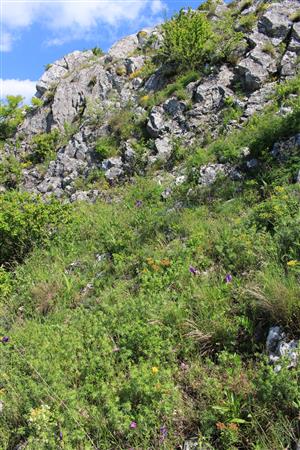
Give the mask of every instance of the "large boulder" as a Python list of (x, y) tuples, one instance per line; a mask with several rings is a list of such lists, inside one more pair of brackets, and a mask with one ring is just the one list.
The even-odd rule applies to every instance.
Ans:
[(37, 91), (40, 96), (44, 94), (47, 90), (54, 86), (64, 76), (69, 72), (78, 68), (84, 63), (90, 60), (93, 55), (92, 51), (87, 51), (83, 52), (79, 51), (75, 51), (71, 53), (49, 65), (48, 69), (44, 73), (37, 83), (36, 87)]
[(127, 58), (125, 57), (131, 56), (138, 47), (139, 45), (139, 41), (137, 35), (133, 34), (122, 39), (115, 43), (111, 48), (108, 53), (108, 55), (116, 59)]
[(258, 23), (258, 30), (262, 33), (272, 38), (278, 38), (284, 40), (287, 36), (291, 27), (292, 23), (289, 19), (285, 9), (282, 8), (280, 4), (273, 4), (270, 8), (260, 19)]

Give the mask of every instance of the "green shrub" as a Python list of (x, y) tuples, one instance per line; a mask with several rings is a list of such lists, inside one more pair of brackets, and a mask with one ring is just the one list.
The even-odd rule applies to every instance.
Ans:
[[(6, 299), (11, 292), (12, 288), (12, 279), (10, 273), (5, 270), (1, 265), (0, 267), (0, 297), (2, 300)], [(2, 306), (1, 304), (0, 307)]]
[(26, 193), (20, 193), (14, 191), (5, 193), (0, 196), (0, 237), (2, 245), (0, 251), (0, 264), (7, 264), (13, 261), (21, 261), (34, 245), (45, 242), (54, 235), (58, 225), (67, 223), (68, 219), (68, 208), (56, 201), (52, 201), (46, 204), (42, 202), (39, 198), (33, 197)]
[(135, 138), (143, 138), (145, 134), (145, 126), (146, 118), (142, 116), (138, 116), (129, 106), (128, 108), (116, 112), (110, 117), (109, 121), (109, 125), (110, 129), (114, 136), (118, 141), (124, 141), (134, 137)]
[(163, 24), (163, 44), (160, 52), (160, 56), (163, 62), (170, 62), (175, 64), (182, 69), (194, 68), (202, 66), (208, 58), (209, 54), (213, 51), (215, 39), (209, 21), (203, 13), (189, 9), (188, 11), (182, 10), (170, 20)]
[(97, 139), (95, 146), (95, 152), (100, 161), (102, 161), (110, 157), (115, 156), (118, 154), (118, 149), (116, 141), (113, 137), (109, 136), (105, 136)]
[(12, 137), (15, 133), (17, 129), (18, 125), (20, 125), (23, 120), (24, 116), (24, 107), (19, 106), (23, 100), (23, 96), (12, 96), (10, 95), (6, 97), (6, 101), (4, 103), (1, 99), (0, 104), (0, 141)]
[(37, 97), (32, 97), (31, 102), (32, 106), (37, 108), (42, 106), (44, 103), (45, 102), (41, 99)]
[(168, 99), (171, 96), (175, 95), (178, 99), (183, 100), (189, 99), (189, 96), (185, 88), (187, 87), (189, 83), (199, 80), (200, 76), (199, 72), (192, 70), (177, 78), (176, 81), (169, 83), (165, 88), (160, 91), (156, 92), (152, 94), (145, 95), (140, 98), (140, 102), (143, 107), (150, 108), (154, 106), (162, 103)]
[(243, 41), (244, 34), (240, 31), (236, 31), (235, 28), (236, 19), (229, 10), (222, 14), (221, 18), (213, 23), (213, 28), (216, 42), (215, 49), (211, 57), (212, 61), (217, 63), (221, 61), (227, 61), (234, 65), (239, 57), (239, 54), (243, 52), (245, 45)]
[(29, 156), (28, 159), (34, 163), (40, 163), (44, 161), (49, 155), (53, 155), (59, 142), (59, 131), (55, 129), (49, 133), (45, 133), (37, 135), (33, 137), (31, 143), (32, 147), (32, 151)]
[(19, 161), (13, 156), (9, 156), (0, 162), (0, 184), (4, 185), (7, 189), (13, 189), (17, 188), (22, 178), (22, 174), (21, 165)]
[(234, 161), (240, 159), (240, 153), (242, 148), (248, 146), (251, 152), (251, 156), (256, 158), (260, 157), (264, 157), (267, 152), (271, 149), (274, 143), (293, 135), (298, 132), (299, 128), (300, 114), (300, 103), (298, 99), (293, 105), (293, 112), (283, 116), (277, 114), (277, 110), (273, 108), (265, 110), (263, 113), (252, 116), (242, 130), (237, 130), (225, 137), (217, 139), (214, 143), (209, 146), (209, 151), (215, 154), (219, 160), (226, 161)]
[(96, 46), (96, 47), (93, 48), (92, 51), (95, 56), (103, 56), (104, 54), (103, 50), (100, 48)]

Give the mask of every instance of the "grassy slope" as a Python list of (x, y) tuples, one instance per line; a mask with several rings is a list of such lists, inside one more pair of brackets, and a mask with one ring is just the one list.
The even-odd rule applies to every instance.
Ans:
[[(149, 176), (113, 190), (112, 195), (119, 202), (110, 204), (99, 201), (95, 205), (77, 204), (69, 213), (70, 218), (51, 241), (39, 238), (35, 249), (11, 272), (0, 273), (4, 277), (0, 319), (1, 330), (10, 340), (1, 346), (0, 389), (3, 412), (0, 417), (0, 449), (13, 449), (21, 441), (27, 441), (26, 449), (129, 449), (176, 448), (186, 437), (198, 435), (201, 441), (220, 449), (283, 449), (296, 440), (299, 397), (299, 369), (274, 372), (263, 353), (268, 325), (280, 323), (291, 337), (297, 337), (300, 323), (299, 294), (300, 243), (299, 238), (299, 186), (294, 183), (300, 161), (299, 150), (295, 149), (285, 163), (276, 162), (270, 155), (273, 142), (299, 132), (299, 101), (289, 94), (299, 94), (299, 77), (278, 90), (272, 109), (250, 121), (244, 128), (188, 155), (183, 162), (189, 173), (188, 181), (176, 190), (168, 201), (161, 201), (162, 188)], [(243, 165), (240, 151), (247, 144), (252, 156), (259, 159), (259, 168), (239, 182), (220, 179), (211, 188), (198, 188), (194, 170), (204, 160), (226, 160)], [(5, 210), (0, 222), (2, 234), (12, 225)], [(293, 106), (293, 113), (285, 117), (276, 114), (281, 105)], [(20, 246), (25, 239), (22, 207), (18, 219), (24, 233), (18, 233)], [(31, 232), (40, 237), (41, 230), (31, 224)], [(224, 282), (227, 274), (233, 276), (230, 283)]]

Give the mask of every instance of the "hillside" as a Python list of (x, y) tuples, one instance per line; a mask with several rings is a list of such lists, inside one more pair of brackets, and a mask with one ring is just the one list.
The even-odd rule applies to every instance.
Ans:
[(84, 52), (76, 51), (49, 65), (37, 85), (37, 92), (30, 107), (20, 105), (21, 99), (11, 97), (0, 106), (0, 334), (0, 450), (80, 450), (217, 449), (298, 450), (300, 445), (299, 411), (300, 263), (300, 72), (300, 11), (298, 0), (269, 1), (249, 0), (225, 2), (209, 0), (196, 10), (183, 10), (163, 24), (124, 38), (104, 54), (98, 47)]

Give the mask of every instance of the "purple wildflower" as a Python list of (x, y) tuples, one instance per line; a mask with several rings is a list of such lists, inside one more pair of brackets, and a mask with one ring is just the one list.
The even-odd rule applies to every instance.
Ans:
[(166, 439), (168, 432), (167, 428), (166, 426), (162, 426), (160, 429), (160, 442), (162, 442)]
[(137, 423), (134, 421), (133, 420), (130, 424), (130, 428), (133, 429), (137, 428)]
[(139, 208), (142, 206), (143, 202), (141, 200), (137, 200), (135, 204), (136, 207)]
[(226, 273), (225, 280), (226, 285), (227, 284), (231, 282), (232, 280), (232, 275), (228, 273), (227, 275)]
[(194, 266), (190, 266), (189, 269), (190, 273), (194, 275), (198, 275), (199, 273), (198, 268), (197, 270)]
[(1, 340), (2, 343), (6, 343), (10, 341), (8, 340), (10, 340), (8, 336), (3, 336)]

